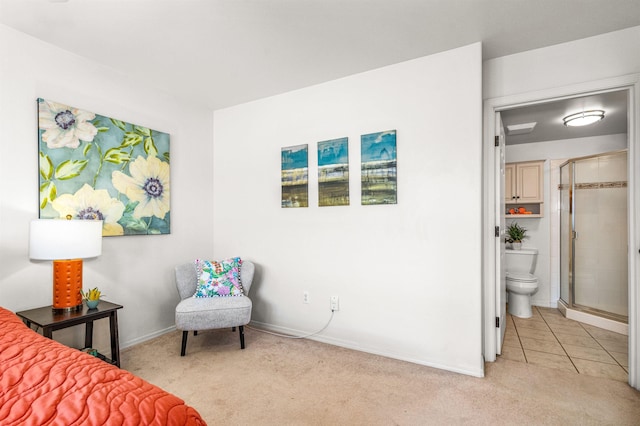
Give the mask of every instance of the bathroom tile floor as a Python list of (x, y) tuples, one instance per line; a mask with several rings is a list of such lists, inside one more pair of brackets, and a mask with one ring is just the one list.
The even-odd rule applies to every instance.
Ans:
[(506, 330), (501, 357), (508, 359), (533, 364), (545, 367), (566, 370), (591, 376), (601, 377), (628, 382), (628, 340), (627, 336), (565, 318), (558, 309), (533, 306), (533, 317), (524, 319), (507, 314)]

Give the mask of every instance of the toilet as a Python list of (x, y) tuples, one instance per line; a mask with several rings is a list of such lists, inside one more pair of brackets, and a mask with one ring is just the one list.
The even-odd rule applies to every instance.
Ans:
[(505, 251), (506, 265), (506, 289), (508, 293), (508, 313), (521, 318), (530, 318), (532, 315), (531, 302), (531, 297), (538, 289), (538, 279), (534, 274), (536, 267), (538, 251), (534, 248), (523, 248), (519, 250), (512, 250), (508, 249)]

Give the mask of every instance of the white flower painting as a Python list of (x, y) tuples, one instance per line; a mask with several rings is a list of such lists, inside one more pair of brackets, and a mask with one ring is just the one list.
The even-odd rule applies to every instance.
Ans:
[(40, 218), (69, 218), (79, 220), (103, 220), (103, 236), (170, 234), (170, 164), (169, 145), (170, 139), (168, 134), (48, 100), (38, 99), (40, 196)]

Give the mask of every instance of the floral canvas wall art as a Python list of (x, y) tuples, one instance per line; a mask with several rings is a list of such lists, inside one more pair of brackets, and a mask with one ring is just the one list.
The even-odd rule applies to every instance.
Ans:
[(319, 206), (338, 206), (349, 205), (349, 189), (348, 138), (343, 138), (318, 142), (318, 184)]
[(38, 98), (39, 147), (40, 218), (100, 219), (104, 221), (103, 236), (170, 234), (170, 138), (168, 134), (48, 100)]
[(396, 130), (390, 130), (361, 136), (361, 205), (389, 204), (397, 204), (397, 175), (396, 152)]
[(282, 190), (281, 207), (285, 208), (308, 207), (308, 144), (300, 145), (283, 148), (281, 150), (281, 186)]

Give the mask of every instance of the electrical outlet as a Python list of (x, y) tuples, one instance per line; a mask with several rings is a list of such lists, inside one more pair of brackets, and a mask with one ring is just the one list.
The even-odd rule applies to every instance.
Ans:
[(339, 297), (337, 296), (331, 296), (330, 301), (330, 307), (332, 311), (339, 311)]
[(308, 291), (304, 291), (303, 294), (303, 303), (305, 304), (309, 304), (310, 302), (309, 292)]

